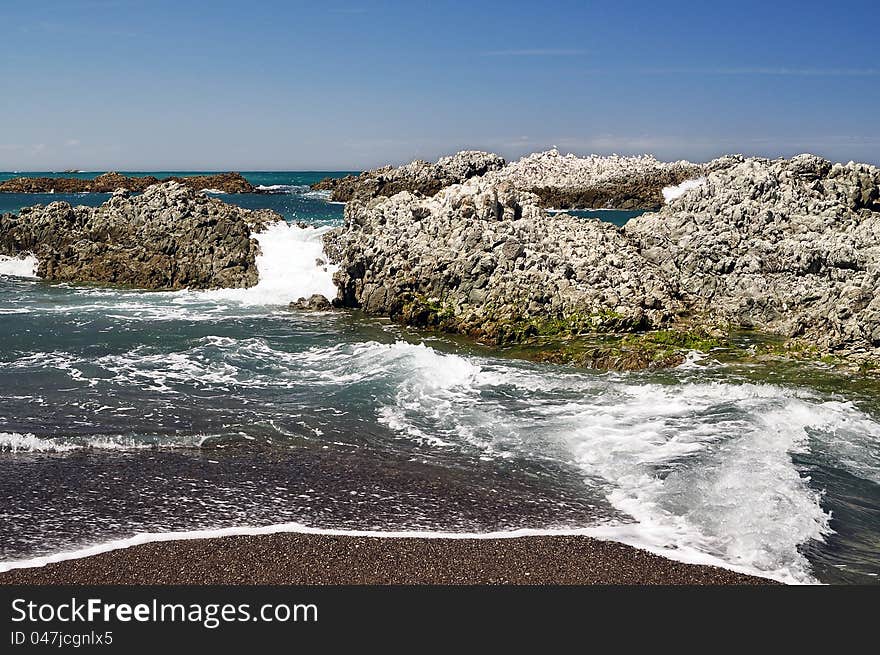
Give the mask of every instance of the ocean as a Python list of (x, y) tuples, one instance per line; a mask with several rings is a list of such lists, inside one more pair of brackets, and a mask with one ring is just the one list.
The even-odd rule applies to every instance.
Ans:
[[(317, 224), (336, 224), (342, 221), (343, 204), (327, 202), (327, 193), (310, 191), (309, 185), (329, 176), (341, 177), (355, 172), (318, 172), (249, 172), (243, 173), (250, 183), (268, 193), (254, 194), (213, 194), (214, 196), (248, 208), (270, 208), (280, 213), (289, 221), (302, 220)], [(10, 212), (14, 213), (24, 206), (49, 203), (55, 201), (64, 201), (75, 205), (98, 206), (109, 198), (110, 194), (95, 193), (53, 194), (48, 193), (26, 194), (0, 193), (0, 213)], [(0, 182), (17, 177), (72, 177), (84, 179), (93, 179), (102, 172), (71, 174), (52, 172), (0, 173)], [(160, 179), (172, 176), (207, 175), (211, 172), (160, 171), (156, 172), (120, 172), (127, 176), (153, 176)]]
[[(331, 275), (313, 267), (324, 232), (342, 221), (343, 208), (307, 187), (326, 173), (243, 173), (254, 184), (272, 188), (276, 193), (220, 196), (229, 203), (276, 209), (291, 223), (261, 234), (260, 284), (249, 290), (150, 292), (41, 282), (20, 262), (0, 262), (0, 560), (7, 562), (64, 552), (146, 533), (275, 525), (382, 533), (404, 531), (485, 533), (520, 529), (574, 532), (618, 540), (686, 561), (712, 563), (789, 582), (876, 583), (880, 572), (880, 408), (876, 382), (839, 374), (817, 364), (727, 362), (721, 353), (690, 357), (680, 368), (660, 372), (611, 373), (534, 363), (463, 339), (415, 330), (353, 312), (306, 313), (288, 310), (287, 302), (314, 292), (332, 295)], [(105, 194), (0, 194), (0, 212), (57, 199), (92, 205), (107, 199)], [(633, 212), (580, 212), (582, 216), (624, 224)]]

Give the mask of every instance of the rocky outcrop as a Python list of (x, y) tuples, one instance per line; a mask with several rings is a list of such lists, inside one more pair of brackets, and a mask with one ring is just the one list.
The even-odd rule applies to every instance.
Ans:
[(326, 178), (311, 186), (313, 190), (331, 190), (331, 201), (346, 202), (354, 199), (365, 200), (382, 196), (389, 196), (405, 191), (431, 196), (448, 186), (501, 169), (505, 164), (505, 160), (497, 155), (480, 151), (463, 151), (453, 155), (444, 157), (433, 163), (417, 160), (397, 168), (389, 166), (367, 171), (357, 176), (348, 176), (344, 178)]
[(727, 164), (710, 173), (703, 184), (669, 203), (658, 213), (642, 215), (626, 224), (624, 234), (646, 261), (662, 270), (664, 279), (677, 288), (687, 306), (706, 323), (750, 327), (798, 339), (807, 348), (852, 359), (880, 362), (880, 200), (880, 169), (862, 164), (836, 164), (809, 154), (787, 160), (727, 158)]
[(321, 294), (312, 294), (309, 298), (302, 297), (289, 304), (289, 309), (293, 310), (318, 311), (326, 311), (331, 309), (332, 305), (331, 301)]
[(325, 250), (339, 266), (335, 279), (340, 290), (336, 303), (394, 317), (407, 323), (466, 333), (497, 344), (588, 333), (639, 331), (678, 327), (710, 334), (740, 326), (782, 335), (815, 355), (829, 355), (868, 366), (880, 365), (880, 194), (880, 172), (876, 167), (851, 163), (843, 166), (806, 154), (787, 161), (726, 156), (705, 167), (706, 180), (655, 212), (632, 220), (623, 228), (562, 214), (547, 216), (537, 196), (516, 186), (515, 180), (493, 174), (446, 188), (430, 199), (408, 193), (347, 204), (344, 227), (325, 236)]
[(161, 180), (162, 182), (175, 181), (196, 191), (211, 190), (221, 191), (225, 193), (255, 193), (259, 192), (254, 186), (247, 181), (240, 173), (234, 172), (229, 172), (210, 175), (176, 177), (172, 177)]
[(141, 195), (133, 196), (121, 191), (99, 207), (72, 206), (64, 201), (24, 208), (18, 215), (6, 214), (0, 216), (0, 254), (13, 256), (32, 252), (38, 259), (38, 276), (53, 281), (106, 283), (152, 289), (247, 287), (257, 284), (258, 274), (255, 261), (260, 246), (251, 235), (283, 217), (269, 210), (245, 210), (199, 193), (177, 182), (169, 182), (148, 187)]
[(451, 186), (430, 199), (404, 193), (366, 203), (358, 201), (346, 205), (345, 227), (325, 236), (325, 251), (341, 266), (334, 279), (341, 291), (337, 303), (399, 318), (405, 322), (461, 332), (495, 343), (518, 341), (527, 336), (563, 331), (626, 330), (657, 328), (668, 322), (680, 306), (655, 265), (648, 265), (616, 226), (562, 214), (548, 217), (534, 194), (518, 190), (512, 185), (478, 178), (463, 185)]
[(343, 177), (326, 177), (310, 185), (310, 189), (314, 191), (333, 191), (342, 184), (345, 183), (350, 184), (360, 176), (348, 175)]
[(654, 210), (660, 208), (664, 201), (661, 191), (664, 187), (677, 185), (686, 180), (700, 177), (706, 170), (703, 165), (682, 161), (668, 163), (659, 161), (652, 156), (623, 157), (615, 155), (578, 157), (572, 154), (562, 155), (555, 149), (529, 155), (491, 174), (490, 178), (511, 183), (518, 188), (531, 191), (537, 195), (542, 207), (562, 209), (590, 208), (639, 209)]
[(133, 177), (125, 176), (115, 172), (108, 172), (91, 179), (69, 178), (50, 178), (46, 177), (32, 178), (22, 177), (0, 182), (0, 193), (75, 193), (92, 192), (109, 193), (124, 189), (129, 191), (138, 192), (158, 183), (172, 181), (177, 182), (197, 191), (206, 190), (215, 190), (227, 193), (255, 193), (257, 189), (238, 173), (223, 173), (211, 175), (178, 177), (171, 177), (160, 180), (153, 176)]
[[(563, 155), (554, 149), (546, 152), (536, 153), (509, 164), (496, 155), (474, 151), (467, 151), (443, 158), (434, 164), (418, 160), (397, 168), (389, 166), (342, 178), (326, 178), (311, 186), (313, 190), (329, 190), (333, 201), (367, 200), (406, 191), (431, 196), (448, 186), (482, 175), (496, 182), (507, 181), (518, 189), (534, 193), (542, 207), (562, 209), (585, 208), (603, 208), (657, 210), (663, 205), (662, 189), (702, 175), (712, 167), (683, 161), (667, 163), (659, 161), (652, 156), (624, 157), (614, 155), (605, 157), (593, 155), (586, 157)], [(719, 159), (714, 166), (724, 165)]]

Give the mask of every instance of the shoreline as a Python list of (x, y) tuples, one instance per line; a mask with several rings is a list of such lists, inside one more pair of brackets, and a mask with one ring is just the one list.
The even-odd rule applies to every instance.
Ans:
[(197, 585), (222, 584), (309, 585), (648, 585), (776, 585), (777, 581), (711, 565), (679, 562), (626, 544), (574, 533), (534, 533), (526, 530), (482, 535), (463, 535), (436, 533), (382, 533), (305, 530), (297, 532), (256, 528), (236, 531), (232, 529), (203, 532), (145, 535), (71, 552), (14, 562), (0, 563), (0, 585)]

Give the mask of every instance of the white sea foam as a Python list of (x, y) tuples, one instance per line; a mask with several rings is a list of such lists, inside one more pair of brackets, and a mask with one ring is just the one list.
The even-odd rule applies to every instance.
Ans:
[[(170, 541), (180, 541), (237, 536), (252, 536), (285, 533), (332, 536), (408, 539), (450, 539), (461, 540), (510, 539), (539, 536), (584, 536), (604, 540), (612, 540), (639, 546), (639, 542), (650, 540), (637, 527), (625, 526), (621, 529), (612, 527), (563, 529), (522, 529), (481, 533), (426, 531), (393, 531), (326, 529), (313, 527), (297, 523), (285, 523), (267, 526), (245, 526), (214, 529), (157, 533), (140, 533), (128, 538), (114, 540), (75, 550), (27, 559), (0, 562), (0, 573), (17, 569), (42, 567), (50, 564), (82, 558), (145, 544)], [(671, 550), (656, 546), (646, 545), (644, 549), (677, 561), (696, 564), (725, 566), (724, 562), (693, 549)], [(746, 568), (727, 565), (726, 568), (745, 573), (755, 573)], [(775, 578), (785, 582), (796, 582), (785, 578)]]
[[(828, 399), (814, 392), (763, 384), (706, 381), (686, 368), (672, 373), (680, 378), (675, 384), (652, 382), (650, 377), (557, 369), (526, 363), (442, 353), (428, 346), (405, 343), (344, 343), (288, 352), (263, 339), (208, 336), (183, 353), (159, 354), (148, 348), (91, 362), (114, 375), (95, 378), (103, 383), (142, 385), (167, 393), (180, 384), (234, 390), (238, 388), (351, 389), (364, 384), (375, 405), (376, 419), (399, 438), (417, 442), (420, 448), (464, 451), (485, 458), (543, 460), (578, 467), (586, 481), (626, 518), (614, 523), (586, 527), (573, 533), (620, 541), (683, 561), (719, 565), (788, 582), (813, 582), (809, 564), (797, 548), (805, 542), (824, 539), (831, 531), (821, 492), (814, 488), (795, 460), (815, 450), (860, 478), (880, 482), (880, 423), (852, 403)], [(79, 363), (55, 352), (7, 363), (13, 367), (54, 366), (80, 381)], [(4, 434), (0, 450), (65, 449), (73, 442)], [(264, 530), (306, 530), (291, 524)], [(128, 447), (125, 441), (111, 440), (111, 447)], [(151, 540), (181, 537), (146, 535)], [(91, 442), (73, 447), (103, 447)]]
[[(395, 377), (395, 390), (377, 410), (380, 422), (404, 437), (436, 447), (477, 448), (483, 457), (521, 457), (569, 460), (605, 489), (607, 500), (636, 523), (603, 528), (607, 536), (656, 551), (669, 549), (781, 580), (812, 582), (809, 565), (797, 546), (811, 540), (821, 540), (831, 532), (820, 494), (792, 459), (820, 442), (823, 451), (842, 441), (840, 462), (867, 479), (880, 474), (880, 458), (876, 445), (880, 424), (850, 404), (825, 401), (812, 394), (771, 385), (688, 382), (674, 384), (633, 383), (623, 376), (570, 373), (548, 376), (546, 370), (443, 354), (426, 347), (399, 343), (392, 346), (373, 344), (350, 354), (352, 369), (364, 366), (378, 375)], [(504, 398), (518, 397), (520, 405), (514, 412)]]
[(176, 385), (193, 385), (203, 390), (215, 390), (228, 391), (238, 384), (237, 375), (238, 369), (232, 365), (212, 360), (205, 356), (201, 347), (188, 352), (149, 354), (136, 349), (132, 352), (120, 355), (110, 355), (95, 360), (95, 364), (114, 374), (113, 382), (146, 387), (150, 392), (165, 393), (173, 393)]
[(778, 390), (768, 396), (766, 388), (701, 385), (685, 385), (680, 394), (672, 388), (625, 389), (619, 406), (593, 407), (561, 421), (570, 431), (563, 435), (582, 470), (613, 485), (607, 499), (661, 541), (663, 547), (696, 548), (732, 564), (799, 580), (809, 580), (809, 566), (797, 549), (798, 544), (829, 534), (828, 515), (820, 506), (821, 494), (811, 489), (792, 462), (792, 455), (807, 448), (807, 427), (820, 420), (821, 408), (786, 396)]
[(255, 188), (262, 192), (272, 194), (292, 194), (301, 195), (305, 197), (314, 198), (322, 200), (329, 200), (331, 194), (331, 190), (312, 190), (310, 186), (306, 185), (282, 184), (276, 184), (274, 185), (260, 185)]
[(304, 193), (309, 191), (310, 187), (306, 185), (276, 184), (274, 185), (258, 185), (256, 189), (265, 193), (282, 194)]
[(667, 203), (684, 195), (687, 191), (698, 188), (706, 181), (706, 177), (701, 177), (694, 179), (686, 180), (678, 185), (665, 187), (662, 190), (662, 195)]
[(271, 225), (264, 231), (254, 235), (260, 245), (261, 253), (256, 260), (260, 280), (256, 286), (245, 289), (224, 289), (199, 292), (179, 292), (178, 301), (186, 302), (193, 298), (220, 301), (235, 301), (243, 305), (285, 305), (302, 297), (307, 298), (314, 294), (321, 294), (332, 300), (336, 295), (336, 289), (332, 277), (337, 267), (325, 262), (322, 237), (330, 228), (301, 227), (280, 221)]
[(0, 255), (0, 275), (31, 278), (36, 277), (36, 272), (38, 264), (36, 256), (31, 255), (20, 257), (13, 257)]
[(128, 450), (162, 448), (198, 448), (212, 435), (198, 435), (156, 438), (119, 435), (83, 437), (38, 437), (32, 434), (0, 432), (0, 453), (61, 453), (88, 449), (103, 450)]
[(52, 440), (39, 438), (31, 434), (22, 434), (16, 433), (0, 432), (0, 453), (5, 452), (17, 453), (18, 452), (62, 452), (76, 449), (77, 445), (56, 443)]

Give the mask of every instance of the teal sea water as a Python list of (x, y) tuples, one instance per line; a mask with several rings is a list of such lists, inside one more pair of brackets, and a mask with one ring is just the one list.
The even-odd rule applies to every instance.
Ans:
[[(0, 263), (0, 563), (65, 551), (142, 533), (291, 523), (331, 529), (485, 532), (514, 529), (578, 529), (595, 536), (617, 539), (688, 561), (711, 562), (792, 582), (875, 583), (880, 572), (880, 406), (876, 384), (813, 366), (786, 364), (746, 365), (726, 362), (721, 353), (690, 357), (682, 367), (666, 372), (606, 373), (527, 362), (466, 341), (412, 330), (352, 312), (305, 313), (287, 310), (286, 301), (333, 283), (313, 265), (323, 231), (341, 222), (343, 208), (307, 188), (325, 173), (244, 173), (252, 183), (274, 188), (275, 193), (220, 196), (246, 207), (273, 207), (294, 224), (262, 234), (261, 283), (254, 289), (200, 292), (145, 292), (43, 282)], [(0, 212), (67, 197), (57, 194), (26, 196), (0, 194)], [(580, 215), (623, 224), (631, 215), (604, 211)], [(79, 194), (71, 202), (97, 205), (102, 194)]]
[[(323, 222), (328, 224), (342, 220), (343, 205), (326, 202), (326, 193), (310, 192), (309, 185), (329, 176), (341, 177), (354, 172), (247, 172), (242, 174), (254, 185), (268, 192), (259, 194), (214, 194), (221, 198), (247, 208), (270, 208), (282, 214), (289, 221), (306, 220), (312, 222)], [(18, 194), (0, 193), (0, 213), (10, 212), (15, 213), (22, 207), (37, 204), (47, 204), (54, 201), (64, 201), (75, 205), (98, 206), (109, 198), (110, 194), (92, 193), (62, 194)], [(84, 179), (93, 179), (102, 172), (70, 174), (52, 172), (28, 172), (14, 173), (0, 173), (0, 182), (17, 177), (74, 177)], [(128, 176), (153, 176), (161, 179), (167, 177), (206, 174), (211, 172), (173, 171), (151, 172), (120, 172)]]

